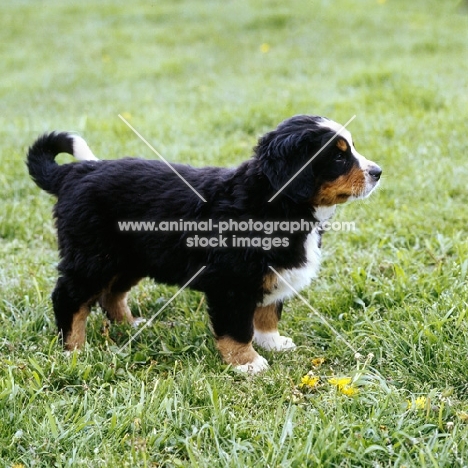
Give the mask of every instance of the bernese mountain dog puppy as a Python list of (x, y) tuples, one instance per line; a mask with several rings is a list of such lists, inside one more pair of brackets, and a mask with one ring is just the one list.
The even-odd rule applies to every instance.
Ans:
[[(382, 172), (380, 167), (357, 152), (350, 133), (340, 125), (324, 117), (299, 115), (284, 121), (274, 130), (260, 138), (251, 158), (236, 168), (198, 167), (171, 163), (172, 169), (162, 161), (131, 158), (115, 160), (98, 160), (81, 137), (67, 133), (44, 134), (28, 149), (27, 162), (30, 175), (39, 187), (58, 198), (54, 209), (60, 254), (59, 277), (52, 295), (53, 306), (58, 330), (65, 347), (70, 350), (82, 347), (85, 341), (85, 325), (91, 308), (97, 301), (112, 321), (138, 323), (127, 305), (127, 294), (142, 278), (151, 277), (157, 282), (182, 286), (203, 267), (188, 286), (204, 293), (217, 346), (224, 360), (241, 370), (256, 373), (268, 367), (267, 361), (255, 351), (253, 344), (268, 350), (286, 350), (296, 347), (291, 339), (280, 335), (278, 329), (283, 301), (305, 286), (316, 276), (319, 268), (322, 229), (321, 224), (331, 218), (337, 204), (367, 197), (377, 186)], [(120, 229), (122, 221), (179, 221), (211, 222), (215, 226), (224, 221), (232, 229), (226, 233), (228, 242), (207, 242), (219, 238), (219, 232), (198, 231), (207, 239), (205, 247), (193, 245), (194, 231), (138, 230), (131, 232)], [(268, 234), (251, 229), (240, 233), (232, 228), (234, 222), (270, 223)], [(312, 227), (285, 234), (281, 223), (305, 222)], [(58, 165), (54, 158), (60, 153), (69, 153), (81, 162)], [(260, 237), (262, 242), (243, 243), (241, 247), (232, 243), (237, 234), (247, 241)], [(263, 242), (267, 237), (283, 239), (267, 248)]]

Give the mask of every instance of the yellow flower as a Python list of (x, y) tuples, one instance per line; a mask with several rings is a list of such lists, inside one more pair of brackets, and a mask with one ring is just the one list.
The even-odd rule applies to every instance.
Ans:
[(340, 388), (347, 386), (351, 383), (352, 379), (349, 377), (344, 377), (338, 378), (335, 377), (331, 378), (327, 381), (332, 385), (334, 385)]
[(355, 386), (351, 385), (352, 379), (353, 378), (347, 377), (343, 377), (339, 378), (333, 377), (335, 378), (331, 378), (327, 381), (332, 385), (335, 385), (339, 391), (343, 394), (347, 396), (352, 396), (356, 395), (359, 391)]
[(325, 359), (323, 358), (316, 358), (312, 360), (312, 365), (317, 368), (321, 366), (324, 363)]
[(303, 387), (314, 388), (317, 386), (320, 379), (319, 377), (307, 374), (303, 377), (302, 377), (300, 386)]
[(358, 388), (351, 386), (340, 387), (339, 389), (341, 393), (347, 396), (354, 396), (359, 393), (359, 392)]
[(262, 45), (261, 43), (260, 49), (261, 53), (265, 54), (269, 52), (270, 50), (270, 45), (267, 43), (263, 43)]
[(424, 395), (415, 399), (414, 402), (408, 400), (407, 403), (407, 408), (410, 409), (422, 410), (426, 408), (427, 403), (427, 399)]

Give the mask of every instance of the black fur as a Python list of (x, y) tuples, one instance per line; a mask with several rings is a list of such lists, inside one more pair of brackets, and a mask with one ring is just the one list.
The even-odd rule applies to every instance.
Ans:
[[(205, 293), (213, 329), (217, 337), (228, 336), (242, 343), (250, 342), (253, 335), (253, 315), (257, 304), (262, 302), (264, 276), (270, 273), (269, 265), (278, 270), (299, 267), (305, 262), (305, 240), (308, 232), (299, 232), (289, 236), (289, 247), (266, 250), (259, 248), (188, 248), (185, 241), (195, 233), (167, 232), (119, 232), (118, 221), (205, 220), (246, 220), (273, 221), (314, 220), (314, 208), (310, 202), (320, 185), (350, 170), (350, 166), (334, 163), (334, 155), (340, 151), (331, 144), (300, 173), (288, 187), (269, 204), (268, 200), (334, 135), (331, 129), (318, 125), (324, 119), (312, 116), (296, 116), (280, 124), (277, 129), (260, 138), (252, 158), (234, 169), (212, 167), (198, 168), (177, 164), (172, 166), (207, 200), (206, 204), (191, 190), (163, 162), (129, 158), (120, 160), (90, 161), (57, 165), (53, 158), (60, 152), (73, 153), (72, 138), (64, 133), (54, 133), (40, 137), (29, 150), (27, 162), (30, 174), (39, 187), (58, 197), (54, 212), (61, 260), (58, 268), (60, 275), (52, 297), (57, 326), (64, 337), (69, 332), (73, 314), (83, 305), (94, 301), (112, 281), (114, 291), (127, 291), (139, 278), (148, 277), (162, 283), (182, 285), (206, 264), (205, 269), (189, 286)], [(252, 232), (241, 235), (255, 237), (260, 233)], [(282, 304), (278, 303), (278, 315)]]
[(54, 195), (58, 196), (58, 190), (61, 185), (63, 171), (56, 171), (59, 167), (55, 161), (55, 157), (60, 153), (64, 153), (73, 154), (73, 141), (68, 133), (50, 133), (52, 134), (40, 136), (29, 150), (27, 161), (28, 170), (32, 178), (40, 188)]

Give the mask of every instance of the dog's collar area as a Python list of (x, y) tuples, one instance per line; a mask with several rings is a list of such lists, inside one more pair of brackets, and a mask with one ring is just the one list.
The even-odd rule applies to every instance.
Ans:
[(334, 214), (336, 210), (336, 205), (331, 205), (333, 206), (318, 206), (314, 207), (314, 215), (318, 222), (322, 223), (327, 220), (331, 218)]

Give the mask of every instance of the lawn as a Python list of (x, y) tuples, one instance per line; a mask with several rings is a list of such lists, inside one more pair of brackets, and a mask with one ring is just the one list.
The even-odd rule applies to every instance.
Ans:
[[(468, 467), (468, 188), (468, 3), (460, 0), (275, 0), (84, 1), (5, 1), (0, 5), (0, 187), (0, 466), (9, 468), (97, 466), (136, 467)], [(54, 200), (31, 182), (23, 162), (28, 146), (45, 130), (73, 130), (84, 136), (97, 156), (104, 160), (129, 155), (157, 158), (117, 116), (121, 113), (167, 160), (203, 165), (233, 166), (250, 157), (257, 138), (286, 118), (301, 113), (324, 115), (343, 124), (356, 114), (350, 127), (360, 152), (380, 165), (384, 172), (380, 189), (366, 201), (340, 207), (335, 220), (356, 222), (354, 232), (328, 232), (323, 239), (324, 261), (319, 279), (301, 294), (333, 326), (333, 331), (298, 297), (286, 303), (280, 330), (298, 344), (296, 351), (285, 353), (262, 352), (272, 367), (258, 376), (243, 376), (221, 362), (209, 329), (203, 294), (185, 289), (128, 347), (121, 349), (135, 331), (124, 325), (109, 327), (98, 307), (88, 321), (87, 345), (83, 351), (65, 354), (57, 340), (50, 296), (56, 279), (57, 251), (51, 211)], [(144, 281), (132, 290), (130, 305), (135, 314), (151, 318), (177, 292), (176, 288)], [(320, 379), (303, 379), (309, 372)], [(61, 154), (59, 162), (72, 160)]]

